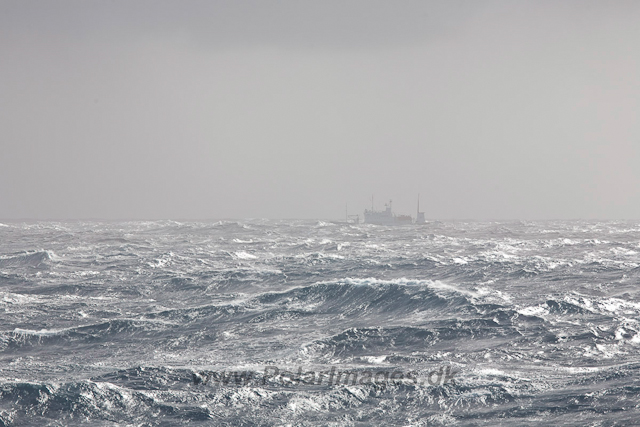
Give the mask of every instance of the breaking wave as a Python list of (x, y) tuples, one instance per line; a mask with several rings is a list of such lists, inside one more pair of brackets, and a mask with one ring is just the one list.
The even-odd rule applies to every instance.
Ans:
[(51, 262), (53, 260), (57, 258), (53, 251), (41, 250), (43, 251), (34, 251), (17, 254), (5, 255), (0, 256), (0, 268), (18, 268), (22, 267), (39, 268), (48, 266)]

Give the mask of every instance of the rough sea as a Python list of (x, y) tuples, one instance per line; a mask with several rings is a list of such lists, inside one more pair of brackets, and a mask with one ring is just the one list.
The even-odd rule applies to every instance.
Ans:
[(327, 426), (553, 425), (602, 426), (640, 425), (640, 223), (571, 221), (527, 222), (433, 222), (420, 226), (391, 227), (312, 221), (247, 220), (198, 223), (166, 222), (40, 222), (0, 224), (0, 426), (116, 425)]

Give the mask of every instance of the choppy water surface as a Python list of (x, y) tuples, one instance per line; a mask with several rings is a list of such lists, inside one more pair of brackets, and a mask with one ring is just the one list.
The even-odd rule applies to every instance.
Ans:
[[(7, 223), (0, 226), (0, 425), (382, 425), (400, 426), (557, 424), (576, 425), (633, 425), (640, 419), (640, 222), (450, 222), (396, 228), (319, 222), (250, 220), (212, 223), (143, 222), (113, 223)], [(267, 366), (281, 371), (328, 372), (399, 372), (403, 381), (323, 383), (264, 374)], [(453, 369), (453, 381), (433, 383), (421, 380), (441, 368)], [(233, 374), (242, 372), (254, 380), (236, 382)], [(206, 373), (228, 380), (200, 381)]]

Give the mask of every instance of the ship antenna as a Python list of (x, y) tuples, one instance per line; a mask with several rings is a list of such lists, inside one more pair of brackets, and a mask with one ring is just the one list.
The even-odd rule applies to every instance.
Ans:
[(419, 200), (420, 194), (418, 194), (417, 209), (417, 213), (419, 216)]

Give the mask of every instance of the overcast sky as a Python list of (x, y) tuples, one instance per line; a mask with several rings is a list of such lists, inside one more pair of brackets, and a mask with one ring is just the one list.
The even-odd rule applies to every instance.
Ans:
[(621, 218), (640, 219), (640, 1), (390, 1), (368, 0), (262, 1), (89, 1), (0, 1), (0, 219), (98, 219), (343, 218), (346, 202), (351, 213), (362, 213), (373, 193), (376, 209), (392, 198), (396, 212), (414, 214), (417, 194), (428, 219), (492, 219)]

